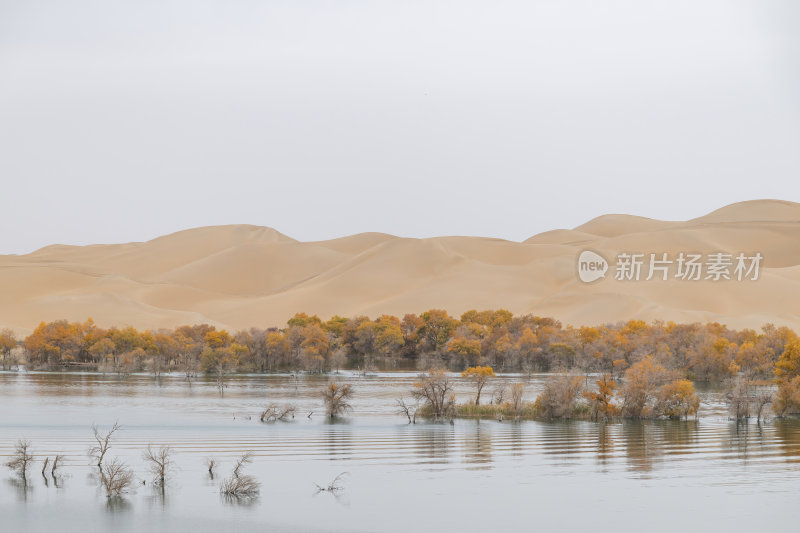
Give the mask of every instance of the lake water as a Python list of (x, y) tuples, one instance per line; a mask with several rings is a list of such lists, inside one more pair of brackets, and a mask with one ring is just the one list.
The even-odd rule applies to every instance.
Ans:
[[(794, 419), (737, 425), (726, 418), (720, 393), (712, 389), (700, 391), (703, 402), (700, 420), (603, 423), (582, 422), (559, 423), (458, 420), (453, 424), (409, 423), (395, 412), (394, 399), (411, 389), (416, 374), (379, 374), (367, 377), (344, 372), (338, 379), (354, 385), (353, 413), (333, 424), (324, 418), (320, 392), (329, 378), (321, 376), (235, 376), (221, 398), (212, 380), (187, 382), (182, 376), (127, 376), (63, 373), (0, 373), (0, 459), (5, 464), (17, 438), (30, 439), (36, 459), (25, 488), (8, 468), (0, 471), (0, 532), (54, 531), (73, 532), (372, 531), (606, 531), (797, 531), (800, 514), (800, 423)], [(109, 456), (121, 458), (136, 471), (137, 484), (122, 500), (107, 500), (87, 456), (93, 422), (105, 428), (118, 419), (123, 428), (114, 436)], [(258, 499), (232, 502), (219, 494), (219, 482), (230, 473), (235, 457), (250, 449), (255, 459), (245, 470), (262, 482)], [(148, 444), (172, 446), (177, 465), (163, 493), (152, 487), (140, 453)], [(291, 422), (264, 424), (257, 419), (260, 409), (271, 402), (296, 404), (297, 415)], [(40, 458), (60, 453), (66, 457), (60, 480), (42, 478)], [(317, 492), (314, 483), (324, 485), (341, 472), (346, 472), (339, 493)], [(215, 478), (210, 480), (205, 463), (207, 456), (220, 461)], [(528, 394), (533, 398), (544, 376), (528, 377)], [(465, 401), (471, 389), (459, 384), (459, 401)], [(497, 377), (495, 383), (518, 381), (520, 376)]]

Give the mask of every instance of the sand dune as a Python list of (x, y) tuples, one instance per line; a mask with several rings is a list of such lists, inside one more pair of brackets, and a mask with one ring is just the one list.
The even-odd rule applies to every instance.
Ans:
[[(82, 246), (53, 245), (23, 256), (0, 256), (0, 325), (27, 334), (40, 320), (93, 318), (102, 326), (130, 324), (142, 328), (172, 327), (185, 323), (207, 322), (232, 329), (282, 324), (296, 311), (306, 311), (320, 316), (418, 312), (435, 306), (457, 314), (471, 308), (507, 308), (514, 312), (554, 316), (569, 324), (592, 324), (631, 319), (690, 321), (719, 321), (735, 327), (758, 327), (768, 322), (800, 328), (800, 245), (800, 204), (774, 200), (735, 203), (689, 221), (663, 221), (628, 215), (603, 215), (573, 229), (558, 229), (535, 235), (521, 243), (481, 237), (402, 238), (380, 233), (365, 233), (327, 241), (299, 242), (270, 228), (242, 225), (195, 228), (141, 243)], [(613, 262), (619, 252), (680, 253), (761, 253), (764, 259), (758, 281), (687, 281), (681, 280), (615, 281)], [(576, 258), (584, 249), (594, 250), (613, 264), (605, 279), (588, 284), (580, 281), (576, 272)]]

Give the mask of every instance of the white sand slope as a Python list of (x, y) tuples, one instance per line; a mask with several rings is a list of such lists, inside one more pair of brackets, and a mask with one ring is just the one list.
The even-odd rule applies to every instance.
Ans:
[[(734, 327), (759, 327), (767, 322), (800, 328), (800, 204), (771, 199), (732, 204), (702, 217), (682, 222), (657, 220), (627, 215), (604, 215), (571, 230), (559, 229), (533, 236), (522, 243), (479, 237), (402, 238), (372, 232), (320, 242), (299, 242), (270, 228), (244, 225), (208, 227), (186, 230), (142, 243), (83, 246), (52, 245), (24, 256), (0, 256), (0, 325), (27, 334), (40, 320), (94, 318), (101, 326), (132, 325), (142, 328), (172, 327), (186, 323), (206, 322), (233, 329), (284, 324), (287, 318), (299, 310), (323, 316), (419, 312), (431, 308), (443, 308), (455, 315), (472, 308), (506, 308), (514, 312), (553, 316), (573, 325), (605, 323), (631, 319), (722, 322)], [(613, 262), (618, 252), (670, 253), (760, 252), (764, 257), (759, 281), (614, 281)], [(613, 264), (606, 279), (590, 284), (581, 283), (576, 274), (576, 258), (585, 248), (598, 252)]]

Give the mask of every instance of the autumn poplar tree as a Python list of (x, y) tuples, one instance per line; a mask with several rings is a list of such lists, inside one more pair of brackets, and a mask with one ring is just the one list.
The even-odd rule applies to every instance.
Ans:
[(491, 366), (477, 366), (475, 367), (470, 367), (462, 372), (462, 377), (472, 382), (476, 389), (475, 405), (479, 405), (481, 392), (489, 379), (496, 376)]

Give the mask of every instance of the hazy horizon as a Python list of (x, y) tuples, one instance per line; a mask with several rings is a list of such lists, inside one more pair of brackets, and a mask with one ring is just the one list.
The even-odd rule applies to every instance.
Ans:
[(800, 15), (800, 6), (790, 1), (596, 2), (497, 1), (354, 2), (206, 1), (120, 3), (85, 0), (74, 2), (0, 0), (0, 172), (5, 200), (0, 211), (0, 253), (26, 253), (53, 243), (84, 244), (142, 241), (190, 227), (239, 223), (269, 226), (301, 241), (322, 240), (371, 230), (401, 236), (475, 235), (519, 241), (546, 230), (574, 227), (605, 213), (623, 213), (667, 220), (687, 220), (735, 202), (767, 197), (800, 202), (800, 38), (790, 23)]

